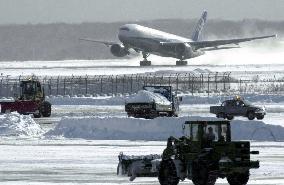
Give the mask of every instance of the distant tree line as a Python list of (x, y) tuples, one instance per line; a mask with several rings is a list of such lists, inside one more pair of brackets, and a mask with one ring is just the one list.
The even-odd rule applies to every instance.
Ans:
[[(102, 40), (118, 41), (117, 34), (118, 28), (126, 22), (116, 22), (114, 23), (92, 23), (70, 24), (61, 23), (51, 24), (40, 24), (34, 25), (30, 24), (24, 25), (0, 25), (0, 61), (7, 61), (46, 60), (57, 60), (80, 59), (98, 59), (115, 58), (105, 46), (87, 42), (81, 41), (78, 38), (87, 37)], [(265, 34), (277, 33), (281, 38), (281, 34), (284, 33), (284, 21), (278, 22), (272, 22), (257, 20), (228, 21), (224, 20), (209, 20), (204, 31), (203, 38), (205, 39), (228, 38), (236, 37), (255, 36)], [(136, 23), (140, 24), (186, 37), (190, 37), (197, 20), (169, 19), (171, 20), (159, 20), (138, 22)]]

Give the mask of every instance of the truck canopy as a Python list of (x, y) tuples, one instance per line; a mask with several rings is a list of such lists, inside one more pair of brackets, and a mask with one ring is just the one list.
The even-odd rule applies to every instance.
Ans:
[(156, 104), (167, 105), (171, 105), (171, 102), (164, 96), (159, 93), (155, 93), (150, 91), (145, 90), (141, 90), (133, 97), (131, 97), (126, 100), (126, 103), (150, 103), (155, 102)]

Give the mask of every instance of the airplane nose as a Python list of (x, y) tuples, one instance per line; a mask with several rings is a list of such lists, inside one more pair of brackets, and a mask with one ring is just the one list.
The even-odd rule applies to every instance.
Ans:
[(121, 42), (124, 42), (126, 38), (125, 32), (124, 34), (121, 30), (120, 32), (119, 30), (118, 37)]

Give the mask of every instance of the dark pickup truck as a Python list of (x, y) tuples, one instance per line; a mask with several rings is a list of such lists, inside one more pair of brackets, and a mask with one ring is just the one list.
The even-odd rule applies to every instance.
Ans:
[(266, 115), (266, 112), (264, 107), (260, 107), (252, 105), (250, 102), (242, 99), (234, 99), (232, 100), (227, 100), (222, 103), (221, 106), (210, 106), (210, 113), (211, 113), (215, 114), (217, 118), (228, 118), (226, 119), (231, 120), (235, 117), (233, 116), (242, 116), (246, 117), (250, 120), (252, 120), (256, 118), (260, 120), (264, 118), (264, 115)]

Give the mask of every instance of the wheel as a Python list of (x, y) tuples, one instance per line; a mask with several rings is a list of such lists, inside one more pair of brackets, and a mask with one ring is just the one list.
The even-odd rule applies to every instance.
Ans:
[(247, 171), (243, 173), (234, 173), (227, 176), (227, 180), (230, 185), (246, 185), (249, 179), (249, 171)]
[(140, 61), (140, 66), (151, 66), (151, 61), (145, 60), (144, 61)]
[(7, 113), (11, 113), (11, 110), (9, 109), (4, 110), (6, 111), (2, 111), (7, 114)]
[(228, 120), (232, 120), (234, 117), (235, 116), (229, 115), (226, 116)]
[(41, 112), (43, 117), (50, 117), (51, 115), (51, 104), (48, 102), (46, 101), (42, 103)]
[(200, 163), (195, 163), (194, 165), (193, 163), (192, 177), (192, 181), (194, 185), (214, 185), (217, 179), (217, 176), (213, 174), (213, 173), (209, 171), (208, 167), (206, 165), (198, 164)]
[(33, 114), (34, 118), (40, 118), (41, 117), (41, 113), (37, 113)]
[(247, 116), (249, 120), (251, 120), (255, 119), (255, 114), (253, 112), (249, 112)]
[(264, 117), (264, 115), (259, 115), (261, 116), (257, 116), (258, 121), (259, 120), (262, 120)]
[(219, 113), (215, 116), (218, 118), (225, 118), (225, 117), (224, 113)]
[(173, 160), (169, 159), (171, 160), (163, 160), (160, 165), (159, 173), (158, 174), (158, 178), (160, 185), (177, 185), (179, 182), (179, 178), (177, 177), (177, 173), (175, 165), (173, 161)]
[(176, 65), (179, 66), (183, 66), (187, 65), (187, 61), (186, 61), (178, 60), (180, 61), (176, 61)]

